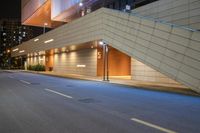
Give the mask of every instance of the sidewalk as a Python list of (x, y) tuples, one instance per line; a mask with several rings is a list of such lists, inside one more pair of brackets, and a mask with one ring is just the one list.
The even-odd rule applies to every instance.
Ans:
[(112, 77), (111, 76), (110, 81), (103, 81), (102, 78), (103, 77), (97, 77), (87, 76), (72, 74), (61, 74), (53, 72), (38, 72), (34, 71), (18, 70), (7, 70), (7, 72), (25, 72), (39, 74), (51, 76), (66, 78), (78, 79), (82, 80), (86, 80), (102, 82), (107, 82), (114, 84), (125, 85), (134, 87), (138, 88), (160, 91), (170, 92), (174, 93), (178, 93), (187, 95), (200, 96), (200, 95), (195, 92), (192, 90), (182, 85), (174, 84), (168, 85), (170, 84), (165, 84), (152, 82), (138, 81), (132, 80), (126, 77), (123, 77), (123, 79), (119, 79), (119, 77)]

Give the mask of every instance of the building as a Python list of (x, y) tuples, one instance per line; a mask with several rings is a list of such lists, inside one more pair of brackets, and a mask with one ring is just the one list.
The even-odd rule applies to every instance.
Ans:
[(47, 33), (25, 42), (18, 46), (12, 48), (12, 57), (18, 57), (23, 56), (27, 58), (25, 64), (31, 65), (38, 64), (44, 64), (47, 71), (53, 69), (53, 72), (60, 73), (94, 76), (102, 76), (106, 80), (108, 76), (112, 76), (120, 78), (128, 77), (133, 80), (141, 81), (165, 83), (166, 84), (182, 84), (189, 87), (195, 91), (200, 92), (200, 35), (199, 31), (200, 21), (200, 0), (165, 0), (151, 1), (147, 0), (129, 1), (118, 1), (84, 0), (86, 1), (76, 0), (23, 0), (22, 3), (22, 20), (23, 24), (45, 27), (58, 27)]
[[(22, 26), (20, 20), (18, 19), (1, 19), (0, 22), (0, 28), (1, 26), (0, 35), (0, 57), (1, 55), (0, 62), (0, 67), (7, 67), (11, 66), (11, 64), (15, 66), (18, 66), (16, 61), (13, 60), (13, 64), (11, 61), (10, 53), (11, 48), (31, 39), (36, 36), (37, 36), (43, 33), (43, 29), (42, 31), (41, 28), (26, 26)], [(18, 64), (20, 64), (19, 62)]]

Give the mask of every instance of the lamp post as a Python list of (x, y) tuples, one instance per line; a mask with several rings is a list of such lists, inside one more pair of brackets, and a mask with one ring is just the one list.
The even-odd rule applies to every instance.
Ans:
[(20, 60), (21, 66), (20, 64), (20, 69), (23, 69), (23, 61), (22, 56), (20, 56)]
[(45, 34), (46, 30), (46, 26), (48, 26), (48, 23), (45, 22), (43, 26), (43, 34)]
[(103, 46), (103, 66), (104, 64), (103, 69), (103, 81), (109, 81), (109, 66), (108, 61), (109, 63), (108, 57), (108, 53), (109, 51), (108, 46), (105, 42), (101, 41), (98, 43)]
[(7, 50), (8, 60), (8, 66), (10, 70), (11, 68), (11, 60), (10, 49)]

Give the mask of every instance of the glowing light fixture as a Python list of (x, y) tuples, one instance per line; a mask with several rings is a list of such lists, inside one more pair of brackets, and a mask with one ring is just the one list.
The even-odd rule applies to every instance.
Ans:
[(44, 26), (48, 26), (48, 23), (44, 23)]
[(87, 66), (86, 65), (82, 65), (78, 64), (77, 67), (83, 68)]
[(45, 43), (49, 43), (54, 41), (54, 39), (51, 39), (44, 42)]
[(34, 39), (34, 43), (35, 42), (39, 41), (38, 37), (37, 39)]
[(82, 1), (81, 3), (80, 1), (79, 6), (82, 7), (83, 5)]
[(14, 49), (11, 51), (15, 52), (19, 50), (18, 48)]
[(19, 51), (19, 53), (24, 53), (25, 51), (26, 50), (23, 50)]
[(104, 45), (104, 42), (103, 41), (99, 41), (100, 46), (101, 45)]

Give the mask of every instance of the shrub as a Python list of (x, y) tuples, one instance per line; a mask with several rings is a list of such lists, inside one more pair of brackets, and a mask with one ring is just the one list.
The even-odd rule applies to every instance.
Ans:
[(29, 70), (36, 71), (45, 71), (45, 66), (43, 65), (38, 64), (36, 65), (30, 65), (26, 68)]

